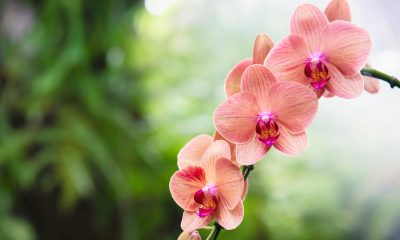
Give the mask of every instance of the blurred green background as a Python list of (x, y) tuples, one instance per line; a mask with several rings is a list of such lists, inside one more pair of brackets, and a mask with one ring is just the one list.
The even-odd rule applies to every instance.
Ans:
[[(301, 1), (289, 0), (276, 1), (148, 0), (144, 1), (112, 0), (85, 1), (73, 0), (1, 0), (0, 7), (0, 240), (117, 239), (176, 239), (180, 232), (181, 209), (171, 199), (168, 186), (170, 176), (177, 170), (176, 153), (189, 139), (200, 133), (213, 134), (212, 113), (218, 103), (224, 99), (223, 82), (231, 67), (241, 59), (251, 56), (253, 40), (258, 32), (267, 32), (276, 41), (287, 34), (290, 14)], [(318, 115), (309, 130), (310, 148), (301, 156), (294, 159), (272, 150), (256, 167), (250, 178), (250, 189), (245, 204), (245, 219), (237, 230), (221, 232), (220, 239), (400, 239), (400, 156), (398, 147), (400, 131), (394, 127), (400, 117), (400, 92), (384, 85), (378, 96), (365, 94), (356, 100), (322, 99)], [(395, 13), (400, 11), (400, 3), (386, 1), (351, 1), (354, 20), (370, 31), (375, 43), (371, 59), (373, 65), (392, 74), (399, 73), (400, 39)], [(323, 9), (329, 1), (310, 1)]]

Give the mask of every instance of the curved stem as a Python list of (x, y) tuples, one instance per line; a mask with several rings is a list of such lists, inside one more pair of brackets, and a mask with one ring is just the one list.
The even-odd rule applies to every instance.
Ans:
[(213, 230), (213, 227), (209, 226), (204, 226), (198, 229), (207, 230)]
[(390, 84), (391, 88), (397, 87), (400, 88), (400, 80), (393, 76), (386, 74), (375, 69), (366, 67), (367, 68), (364, 68), (360, 71), (362, 75), (379, 79), (384, 81)]
[(214, 223), (214, 227), (210, 234), (207, 238), (206, 240), (216, 240), (220, 232), (223, 228), (221, 225), (216, 222)]
[[(217, 221), (216, 223), (215, 221), (214, 226), (210, 234), (207, 238), (206, 240), (215, 240), (217, 239), (220, 232), (223, 228)], [(246, 181), (250, 173), (254, 168), (254, 166), (252, 165), (246, 165), (248, 166), (243, 166), (242, 172), (244, 181)]]
[(254, 168), (254, 166), (252, 165), (247, 165), (249, 166), (244, 166), (243, 169), (243, 175), (244, 181), (246, 181), (248, 177), (248, 176), (250, 173)]

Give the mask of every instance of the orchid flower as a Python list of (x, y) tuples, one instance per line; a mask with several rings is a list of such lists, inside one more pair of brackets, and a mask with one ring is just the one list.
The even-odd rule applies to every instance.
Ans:
[[(184, 231), (190, 232), (206, 225), (215, 218), (221, 226), (228, 230), (236, 228), (241, 222), (243, 218), (243, 208), (242, 197), (244, 190), (244, 183), (242, 174), (239, 167), (230, 160), (231, 156), (229, 146), (227, 142), (220, 140), (211, 143), (202, 155), (199, 164), (195, 161), (191, 161), (193, 165), (187, 165), (187, 159), (177, 164), (184, 167), (173, 174), (169, 184), (172, 197), (175, 201), (184, 211), (181, 226)], [(180, 153), (180, 157), (184, 156), (189, 158), (191, 154), (197, 158), (202, 150), (196, 150), (192, 144), (184, 148)], [(203, 148), (212, 138), (211, 137), (206, 140), (205, 134), (191, 142), (201, 142)]]
[(241, 92), (230, 97), (217, 107), (214, 113), (214, 123), (217, 130), (222, 136), (231, 142), (236, 143), (236, 159), (239, 164), (246, 165), (252, 165), (261, 159), (268, 151), (272, 146), (285, 153), (295, 155), (302, 153), (305, 149), (307, 145), (307, 137), (305, 131), (306, 127), (310, 124), (317, 111), (318, 101), (314, 92), (307, 87), (295, 82), (283, 81), (278, 82), (272, 73), (264, 65), (256, 64), (248, 67), (243, 74), (241, 85)]
[[(350, 7), (347, 0), (332, 0), (328, 5), (326, 9), (325, 8), (325, 13), (327, 17), (330, 22), (337, 20), (351, 21), (351, 14)], [(378, 92), (380, 88), (380, 81), (374, 78), (366, 76), (363, 76), (364, 82), (364, 90), (365, 90), (370, 93), (373, 94)]]
[(264, 61), (267, 55), (273, 46), (273, 42), (269, 36), (265, 34), (258, 34), (255, 40), (253, 50), (253, 55), (252, 59), (245, 59), (241, 61), (236, 65), (234, 67), (230, 72), (227, 77), (225, 81), (225, 88), (226, 96), (231, 96), (236, 93), (240, 92), (240, 88), (241, 78), (243, 74), (247, 67), (253, 64), (262, 64)]
[(362, 92), (364, 84), (360, 71), (366, 64), (371, 47), (371, 41), (368, 32), (352, 23), (340, 20), (329, 22), (327, 16), (316, 7), (309, 4), (305, 4), (298, 7), (295, 11), (292, 17), (290, 27), (290, 35), (278, 43), (271, 51), (266, 58), (265, 64), (271, 71), (275, 73), (278, 79), (283, 80), (295, 81), (311, 87), (317, 94), (320, 97), (326, 89), (334, 95), (344, 98), (353, 98), (359, 96)]
[[(218, 140), (222, 140), (228, 143), (230, 150), (231, 157), (230, 160), (236, 165), (240, 167), (241, 166), (236, 160), (236, 145), (228, 141), (223, 137), (216, 131), (215, 132), (213, 137), (206, 134), (201, 134), (189, 140), (179, 152), (178, 155), (178, 164), (179, 170), (187, 166), (200, 166), (201, 159), (204, 153), (212, 143)], [(246, 180), (244, 184), (244, 188), (241, 199), (244, 200), (247, 194), (248, 188), (248, 181)]]

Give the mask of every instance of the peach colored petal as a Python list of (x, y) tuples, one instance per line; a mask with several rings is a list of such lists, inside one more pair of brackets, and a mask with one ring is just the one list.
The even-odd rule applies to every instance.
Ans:
[(305, 61), (311, 54), (307, 49), (306, 43), (300, 36), (296, 35), (289, 35), (289, 36), (280, 41), (270, 52), (267, 57), (264, 64), (273, 72), (277, 79), (281, 81), (294, 81), (308, 85), (308, 81), (304, 73)]
[(207, 149), (202, 157), (200, 164), (201, 167), (204, 168), (207, 182), (214, 182), (214, 184), (217, 180), (217, 171), (216, 166), (218, 158), (219, 159), (230, 159), (230, 149), (228, 143), (222, 140), (218, 140), (214, 142), (213, 142), (208, 149)]
[(231, 153), (231, 159), (229, 159), (233, 162), (238, 165), (238, 164), (236, 160), (236, 144), (235, 144), (231, 142), (230, 142), (221, 135), (220, 135), (218, 131), (215, 131), (213, 138), (214, 141), (218, 140), (222, 140), (226, 141), (229, 145)]
[(214, 124), (218, 132), (225, 138), (229, 141), (235, 143), (243, 143), (249, 141), (254, 131), (257, 122), (257, 118), (259, 111), (256, 98), (253, 94), (245, 92), (241, 92), (234, 95), (225, 100), (223, 103), (218, 106), (214, 113)]
[(271, 111), (276, 117), (279, 123), (283, 124), (288, 130), (290, 132), (294, 134), (304, 132), (313, 119), (318, 109), (318, 100), (314, 91), (308, 87), (295, 82), (284, 81), (274, 84), (270, 89), (269, 98)]
[(225, 92), (227, 97), (229, 97), (235, 94), (240, 92), (241, 80), (243, 73), (248, 66), (252, 65), (253, 62), (252, 59), (244, 59), (236, 65), (234, 67), (229, 73), (225, 80)]
[(311, 52), (319, 52), (319, 48), (322, 37), (322, 29), (328, 24), (328, 20), (325, 14), (321, 12), (318, 8), (313, 5), (309, 4), (303, 4), (296, 9), (292, 16), (290, 26), (290, 33), (302, 36)]
[(241, 197), (242, 201), (244, 201), (247, 195), (248, 191), (248, 186), (249, 184), (247, 179), (244, 183), (244, 187), (243, 192)]
[(357, 97), (362, 94), (363, 88), (363, 81), (362, 77), (360, 73), (356, 73), (353, 77), (347, 77), (343, 75), (338, 69), (331, 64), (328, 64), (328, 66), (331, 78), (325, 88), (331, 93), (337, 96), (344, 98), (349, 99)]
[(194, 200), (194, 196), (195, 192), (202, 188), (206, 185), (206, 177), (204, 169), (200, 167), (196, 166), (189, 166), (185, 168), (178, 171), (173, 174), (170, 180), (169, 186), (172, 197), (177, 204), (182, 208), (189, 211), (194, 211), (197, 204)]
[(334, 94), (327, 92), (329, 91), (325, 91), (323, 95), (325, 98), (331, 98), (335, 96), (336, 95), (332, 95)]
[(355, 75), (357, 73), (366, 65), (371, 48), (371, 40), (367, 31), (349, 22), (338, 20), (329, 24), (323, 31), (323, 38), (321, 46), (321, 51), (328, 57), (328, 62), (336, 66), (344, 75), (349, 76)]
[(340, 20), (351, 21), (351, 14), (350, 7), (347, 1), (348, 0), (332, 0), (328, 5), (325, 11), (325, 13), (329, 21), (331, 22), (335, 20)]
[(253, 64), (263, 64), (266, 57), (269, 52), (273, 46), (274, 45), (272, 40), (268, 35), (264, 34), (258, 34), (255, 41), (253, 51)]
[(250, 165), (254, 164), (263, 158), (268, 151), (269, 151), (270, 147), (268, 147), (260, 141), (259, 141), (256, 133), (255, 131), (250, 141), (246, 143), (242, 144), (237, 144), (236, 150), (237, 160), (241, 165)]
[(185, 145), (179, 152), (178, 155), (178, 165), (179, 169), (181, 169), (189, 165), (198, 166), (200, 165), (200, 161), (202, 156), (208, 147), (212, 144), (213, 140), (211, 136), (203, 134), (202, 134), (193, 138), (187, 143)]
[(380, 81), (374, 78), (366, 76), (363, 76), (364, 82), (364, 89), (368, 92), (372, 94), (378, 93), (380, 89)]
[(188, 211), (184, 211), (182, 219), (181, 226), (182, 230), (190, 232), (200, 228), (207, 225), (213, 218), (213, 214), (211, 214), (203, 218), (199, 217), (195, 212)]
[(274, 147), (278, 149), (280, 151), (290, 155), (298, 155), (302, 153), (306, 150), (307, 146), (307, 136), (305, 132), (297, 134), (292, 134), (289, 132), (283, 127), (281, 128), (280, 129), (280, 136), (278, 140), (274, 145)]
[(244, 185), (243, 176), (239, 167), (227, 159), (221, 158), (216, 161), (215, 167), (216, 175), (216, 180), (215, 184), (218, 190), (218, 196), (223, 198), (227, 206), (230, 210), (236, 207), (240, 200), (243, 193)]
[(239, 226), (243, 219), (244, 213), (243, 204), (241, 200), (238, 205), (232, 210), (229, 210), (225, 201), (220, 201), (220, 203), (218, 206), (215, 216), (219, 224), (227, 230), (231, 230)]
[(268, 95), (269, 89), (273, 84), (277, 82), (275, 77), (268, 68), (263, 65), (256, 64), (248, 67), (243, 74), (241, 88), (243, 92), (249, 92), (253, 94), (257, 99), (258, 104), (260, 112), (268, 111)]

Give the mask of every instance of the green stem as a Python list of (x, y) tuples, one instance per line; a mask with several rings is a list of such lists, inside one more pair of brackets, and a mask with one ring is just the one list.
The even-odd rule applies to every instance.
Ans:
[(384, 81), (390, 84), (391, 88), (397, 87), (400, 88), (400, 80), (393, 76), (391, 76), (382, 72), (378, 71), (378, 70), (366, 67), (361, 70), (361, 74), (365, 76), (376, 78)]
[(214, 224), (214, 228), (212, 230), (210, 234), (207, 238), (206, 240), (216, 240), (220, 232), (223, 228), (221, 225), (216, 222)]
[[(219, 234), (223, 228), (217, 221), (216, 223), (215, 221), (214, 226), (210, 234), (207, 238), (206, 240), (215, 240), (217, 239)], [(253, 165), (249, 165), (247, 166), (243, 166), (242, 172), (244, 181), (246, 181), (250, 173), (254, 168), (254, 166)]]
[(244, 181), (246, 181), (248, 177), (248, 176), (250, 173), (254, 168), (254, 167), (253, 165), (249, 165), (247, 166), (243, 166), (243, 175)]
[(214, 228), (210, 226), (204, 226), (199, 229), (206, 230), (211, 230)]

